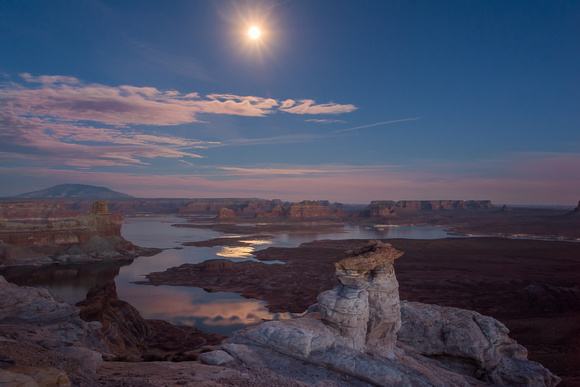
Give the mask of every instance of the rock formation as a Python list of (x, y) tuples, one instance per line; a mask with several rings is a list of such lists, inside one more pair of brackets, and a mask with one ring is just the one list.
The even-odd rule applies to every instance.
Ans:
[(303, 201), (298, 203), (291, 203), (290, 207), (285, 211), (284, 217), (288, 219), (300, 219), (317, 218), (338, 217), (342, 217), (346, 215), (340, 210), (334, 210), (326, 206), (322, 205), (315, 201)]
[(193, 360), (197, 354), (204, 346), (217, 344), (223, 340), (223, 336), (215, 334), (206, 334), (193, 327), (179, 327), (161, 320), (145, 320), (132, 305), (118, 298), (114, 280), (94, 286), (89, 292), (86, 299), (76, 304), (80, 311), (80, 317), (85, 321), (89, 322), (96, 321), (102, 326), (101, 331), (108, 348), (108, 352), (116, 358), (137, 361), (142, 359), (153, 360)]
[(236, 212), (233, 210), (224, 207), (219, 210), (219, 214), (217, 215), (216, 219), (235, 219), (236, 217)]
[[(90, 211), (83, 215), (77, 216), (71, 219), (51, 218), (54, 208), (53, 203), (48, 202), (49, 209), (44, 210), (38, 205), (45, 202), (35, 202), (34, 210), (38, 213), (46, 216), (41, 219), (31, 218), (26, 223), (8, 222), (0, 222), (0, 265), (15, 265), (76, 262), (115, 258), (132, 259), (139, 255), (150, 255), (160, 250), (154, 249), (139, 249), (121, 236), (121, 219), (120, 214), (110, 214), (107, 201), (95, 201)], [(55, 208), (63, 209), (63, 205), (59, 205)]]
[(272, 209), (272, 211), (268, 212), (258, 212), (256, 215), (257, 218), (281, 218), (283, 217), (285, 212), (283, 207), (279, 205)]
[(64, 203), (60, 201), (40, 200), (33, 201), (13, 200), (0, 202), (0, 222), (29, 222), (46, 223), (54, 221), (69, 220), (82, 215), (81, 212), (70, 210), (66, 208)]
[(276, 199), (272, 200), (254, 199), (195, 199), (179, 209), (178, 214), (215, 214), (224, 208), (232, 210), (239, 216), (245, 216), (250, 217), (254, 216), (259, 212), (266, 212), (270, 211), (275, 207), (282, 204), (280, 200)]
[[(78, 309), (69, 304), (58, 302), (45, 290), (27, 287), (19, 287), (8, 282), (0, 275), (0, 359), (12, 367), (0, 369), (0, 380), (27, 380), (27, 377), (36, 381), (40, 385), (59, 385), (39, 382), (47, 379), (64, 381), (67, 375), (75, 382), (93, 379), (102, 359), (101, 353), (107, 353), (107, 348), (100, 333), (101, 323), (87, 323), (80, 319)], [(36, 367), (40, 364), (62, 364), (66, 369), (66, 373), (50, 367)], [(16, 355), (23, 352), (27, 354), (24, 359)]]
[(360, 216), (373, 217), (387, 217), (395, 214), (399, 211), (436, 211), (445, 210), (490, 209), (494, 207), (490, 200), (485, 200), (427, 200), (423, 201), (417, 200), (405, 200), (396, 202), (391, 200), (385, 201), (377, 200), (379, 201), (372, 201), (367, 208), (360, 213)]
[(304, 317), (291, 320), (271, 321), (237, 332), (222, 346), (223, 350), (238, 361), (255, 368), (269, 368), (282, 370), (307, 364), (317, 365), (371, 384), (380, 386), (441, 385), (473, 386), (494, 384), (507, 385), (553, 386), (560, 380), (539, 364), (527, 360), (527, 351), (507, 336), (508, 329), (497, 320), (468, 310), (416, 303), (399, 302), (397, 281), (394, 274), (393, 261), (403, 254), (389, 245), (375, 240), (358, 246), (347, 252), (346, 257), (334, 265), (339, 284), (334, 289), (320, 294), (318, 305), (311, 307)]
[(318, 306), (321, 318), (340, 333), (341, 345), (355, 350), (372, 352), (387, 357), (393, 357), (396, 334), (401, 325), (398, 289), (398, 284), (394, 274), (393, 261), (403, 254), (378, 240), (347, 251), (347, 257), (335, 263), (335, 271), (339, 284), (335, 289), (321, 293), (318, 299)]
[(579, 200), (577, 207), (572, 210), (572, 211), (567, 214), (569, 216), (576, 216), (580, 217), (580, 202)]
[(345, 213), (341, 210), (337, 208), (334, 209), (329, 207), (330, 205), (328, 201), (304, 201), (296, 203), (291, 203), (286, 209), (281, 206), (277, 206), (270, 212), (259, 212), (256, 216), (260, 218), (279, 218), (295, 220), (305, 219), (326, 218), (346, 217)]
[[(66, 220), (62, 218), (55, 219), (50, 217), (51, 211), (43, 211), (39, 207), (34, 208), (39, 212), (45, 213), (46, 217), (39, 219), (32, 218), (27, 219), (26, 223), (10, 222), (0, 224), (0, 239), (9, 244), (30, 247), (38, 247), (86, 242), (92, 237), (96, 235), (106, 239), (121, 237), (121, 218), (117, 215), (113, 216), (109, 211), (107, 201), (97, 201), (93, 203), (93, 207), (88, 213)], [(54, 208), (51, 204), (48, 208)]]

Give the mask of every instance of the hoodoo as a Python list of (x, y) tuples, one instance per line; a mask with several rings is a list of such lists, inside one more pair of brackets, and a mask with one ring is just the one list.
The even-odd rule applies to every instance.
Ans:
[(508, 329), (497, 320), (469, 310), (400, 301), (393, 263), (403, 253), (378, 240), (371, 240), (348, 251), (345, 258), (334, 264), (339, 284), (334, 289), (320, 294), (317, 305), (312, 306), (304, 317), (288, 320), (266, 322), (237, 332), (224, 344), (218, 354), (229, 361), (234, 359), (254, 368), (270, 369), (283, 373), (293, 369), (305, 371), (303, 367), (323, 367), (329, 372), (335, 372), (378, 386), (445, 385), (467, 386), (502, 385), (554, 386), (561, 380), (538, 363), (527, 360), (527, 350), (507, 336)]

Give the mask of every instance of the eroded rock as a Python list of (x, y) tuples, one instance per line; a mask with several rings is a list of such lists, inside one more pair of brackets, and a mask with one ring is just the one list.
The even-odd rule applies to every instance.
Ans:
[(403, 253), (395, 249), (389, 244), (385, 244), (377, 240), (373, 240), (346, 251), (346, 257), (335, 264), (335, 273), (340, 285), (332, 290), (321, 293), (318, 300), (320, 315), (323, 321), (339, 331), (341, 340), (345, 346), (357, 350), (364, 351), (366, 345), (370, 351), (378, 351), (384, 356), (389, 357), (393, 356), (393, 351), (396, 340), (396, 334), (401, 324), (399, 306), (398, 284), (394, 272), (393, 263), (396, 258), (400, 257)]
[(97, 285), (88, 292), (87, 298), (76, 305), (80, 308), (80, 316), (83, 320), (98, 323), (102, 326), (101, 331), (112, 358), (127, 360), (155, 359), (179, 361), (195, 359), (196, 353), (181, 355), (193, 351), (200, 351), (204, 346), (218, 344), (225, 338), (221, 335), (204, 333), (193, 327), (177, 326), (165, 321), (144, 319), (134, 307), (125, 301), (119, 299), (116, 290), (115, 281), (109, 281)]
[[(102, 353), (107, 353), (107, 348), (100, 333), (101, 323), (88, 323), (80, 319), (78, 309), (69, 304), (56, 301), (46, 290), (28, 287), (20, 287), (7, 281), (0, 275), (0, 354), (4, 361), (18, 368), (4, 369), (12, 373), (1, 377), (16, 377), (14, 374), (29, 376), (39, 385), (67, 385), (68, 377), (73, 376), (74, 380), (91, 379), (102, 362)], [(53, 372), (44, 366), (59, 364), (64, 368)], [(41, 366), (37, 370), (30, 367)], [(50, 379), (54, 382), (44, 382)], [(22, 380), (27, 378), (17, 377)]]
[(555, 386), (560, 379), (538, 363), (527, 361), (527, 350), (508, 337), (508, 329), (497, 320), (468, 310), (416, 303), (399, 302), (398, 287), (392, 262), (403, 254), (387, 244), (374, 240), (349, 250), (345, 259), (334, 264), (339, 285), (334, 289), (320, 294), (318, 306), (309, 309), (309, 313), (298, 319), (268, 322), (236, 332), (221, 348), (233, 357), (250, 367), (278, 369), (300, 366), (300, 362), (320, 366), (354, 378), (359, 381), (381, 386), (444, 386), (448, 385), (471, 386), (495, 384), (504, 385)]

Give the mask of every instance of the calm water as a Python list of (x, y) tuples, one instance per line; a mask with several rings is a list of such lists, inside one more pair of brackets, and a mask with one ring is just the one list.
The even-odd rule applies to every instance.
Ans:
[(179, 325), (194, 326), (207, 332), (228, 334), (237, 329), (258, 323), (263, 319), (277, 319), (290, 318), (291, 314), (273, 314), (268, 311), (264, 302), (245, 299), (235, 293), (209, 293), (200, 288), (187, 287), (138, 285), (130, 283), (143, 279), (146, 274), (186, 263), (198, 263), (210, 259), (225, 257), (235, 260), (254, 259), (251, 252), (271, 246), (286, 247), (296, 247), (305, 242), (326, 239), (346, 239), (399, 238), (430, 239), (450, 237), (443, 229), (430, 227), (389, 227), (378, 225), (368, 228), (346, 225), (343, 233), (321, 234), (278, 234), (274, 240), (247, 240), (247, 247), (202, 247), (182, 246), (183, 242), (201, 241), (216, 237), (236, 236), (203, 229), (172, 227), (172, 224), (185, 222), (181, 217), (151, 217), (147, 218), (126, 218), (122, 230), (122, 235), (134, 244), (145, 247), (168, 248), (161, 253), (152, 257), (139, 257), (131, 265), (109, 264), (97, 264), (38, 270), (34, 275), (28, 273), (16, 283), (47, 287), (54, 294), (73, 304), (84, 299), (88, 290), (103, 279), (115, 279), (119, 298), (128, 302), (137, 308), (144, 318), (163, 319)]

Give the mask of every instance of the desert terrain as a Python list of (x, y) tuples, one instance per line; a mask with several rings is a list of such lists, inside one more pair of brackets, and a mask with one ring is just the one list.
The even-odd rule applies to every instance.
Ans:
[[(405, 254), (394, 264), (401, 299), (473, 310), (497, 319), (508, 327), (511, 337), (529, 350), (529, 359), (540, 363), (562, 379), (561, 386), (572, 386), (580, 383), (577, 365), (580, 361), (580, 242), (580, 209), (541, 209), (496, 207), (436, 209), (390, 209), (388, 214), (370, 213), (376, 204), (364, 208), (305, 202), (282, 208), (279, 202), (247, 201), (229, 208), (232, 202), (222, 201), (217, 203), (190, 203), (176, 212), (189, 217), (175, 227), (207, 228), (217, 231), (267, 239), (283, 232), (312, 234), (335, 232), (347, 223), (361, 227), (432, 226), (443, 227), (453, 233), (473, 237), (424, 240), (402, 239), (383, 239)], [(318, 294), (336, 286), (333, 263), (341, 259), (347, 249), (362, 241), (346, 239), (313, 241), (294, 248), (271, 247), (255, 252), (258, 261), (281, 261), (285, 264), (268, 264), (252, 261), (209, 260), (199, 264), (188, 264), (149, 274), (141, 285), (168, 285), (200, 287), (209, 292), (236, 292), (244, 297), (266, 301), (269, 311), (302, 313), (317, 301)], [(84, 302), (78, 304), (80, 318), (88, 322), (99, 321), (108, 347), (107, 360), (156, 360), (193, 361), (201, 353), (215, 347), (223, 338), (175, 326), (161, 321), (143, 320), (132, 307), (117, 298), (112, 280), (120, 268), (118, 264), (101, 277)], [(115, 260), (127, 264), (139, 254), (155, 254), (119, 240), (118, 225), (101, 221), (99, 227), (82, 217), (81, 232), (72, 233), (82, 249), (78, 254), (77, 273), (83, 273), (82, 265), (99, 265), (99, 259)], [(76, 250), (66, 243), (57, 249), (49, 235), (50, 227), (38, 230), (49, 243), (44, 251), (41, 245), (17, 247), (21, 237), (12, 237), (13, 244), (4, 244), (2, 275), (26, 270), (26, 265), (36, 264), (35, 273), (43, 273), (42, 264), (61, 265), (63, 270), (74, 263)], [(129, 384), (134, 371), (115, 371), (114, 361), (104, 364), (99, 377), (69, 372), (80, 386), (90, 379), (101, 380), (100, 386), (122, 380)], [(1, 359), (5, 365), (33, 365), (6, 342)], [(114, 239), (117, 252), (105, 243), (108, 254), (99, 253), (86, 241), (103, 230), (102, 238)], [(188, 244), (195, 246), (235, 246), (241, 243), (237, 238), (216, 238)], [(73, 218), (87, 202), (65, 205), (66, 217)], [(227, 380), (240, 380), (240, 369), (231, 369), (222, 382), (228, 385)], [(22, 235), (23, 231), (4, 226), (5, 235)], [(132, 208), (128, 199), (123, 199), (125, 208)], [(34, 253), (33, 257), (21, 257), (29, 251)], [(293, 383), (285, 379), (275, 379), (282, 383)], [(63, 229), (55, 231), (62, 236)], [(156, 204), (168, 202), (151, 201)]]

